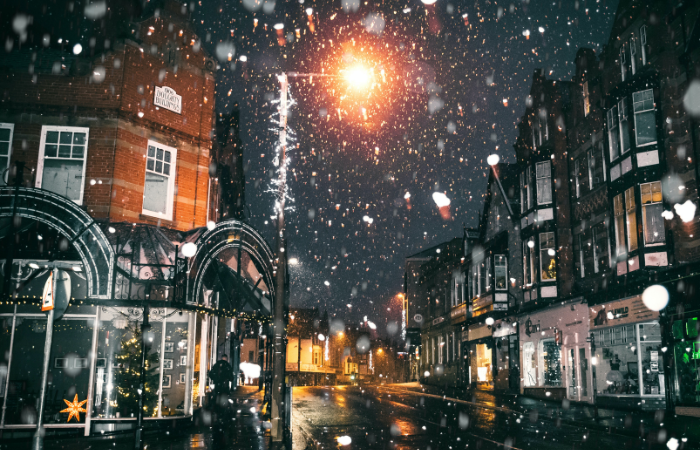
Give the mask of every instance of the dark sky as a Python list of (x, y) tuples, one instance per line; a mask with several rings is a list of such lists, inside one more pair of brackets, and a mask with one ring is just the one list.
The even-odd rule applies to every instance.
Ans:
[[(289, 128), (296, 133), (296, 147), (290, 151), (289, 176), (293, 210), (286, 212), (290, 257), (298, 258), (299, 264), (291, 268), (291, 306), (319, 307), (347, 321), (368, 317), (384, 331), (387, 323), (401, 318), (396, 294), (402, 292), (404, 257), (462, 234), (462, 226), (477, 227), (487, 177), (486, 156), (494, 152), (512, 163), (517, 120), (524, 111), (534, 68), (544, 68), (549, 78), (570, 80), (576, 50), (584, 45), (600, 52), (607, 39), (617, 0), (508, 1), (438, 1), (428, 8), (417, 0), (396, 2), (360, 2), (356, 0), (320, 2), (228, 0), (202, 3), (194, 13), (203, 38), (209, 32), (209, 49), (214, 53), (236, 46), (234, 58), (220, 63), (217, 110), (229, 111), (235, 102), (240, 103), (250, 222), (273, 244), (274, 232), (273, 211), (274, 195), (270, 193), (276, 138), (271, 120), (276, 108), (269, 101), (280, 96), (273, 74), (290, 71), (338, 74), (338, 70), (359, 64), (374, 69), (376, 85), (353, 91), (344, 79), (293, 80), (290, 93), (298, 102), (290, 111)], [(452, 201), (449, 220), (442, 218), (431, 196), (439, 190)], [(283, 22), (291, 42), (279, 47), (273, 24)], [(315, 34), (310, 33), (305, 8), (313, 7)], [(247, 57), (245, 64), (237, 60), (241, 54)], [(411, 194), (410, 206), (404, 198), (407, 192)], [(244, 5), (260, 8), (251, 12)]]

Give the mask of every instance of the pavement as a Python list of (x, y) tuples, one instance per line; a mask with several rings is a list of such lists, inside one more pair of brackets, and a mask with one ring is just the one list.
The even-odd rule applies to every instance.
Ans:
[[(260, 412), (264, 394), (254, 386), (241, 386), (230, 395), (233, 405), (230, 415), (226, 420), (218, 421), (209, 413), (196, 414), (191, 426), (176, 430), (155, 432), (146, 430), (144, 440), (144, 450), (234, 449), (269, 450), (269, 433), (262, 431), (262, 418)], [(130, 449), (134, 446), (133, 432), (108, 436), (74, 437), (47, 437), (44, 441), (44, 450), (101, 450)], [(0, 450), (31, 450), (31, 442), (27, 440), (0, 440)]]

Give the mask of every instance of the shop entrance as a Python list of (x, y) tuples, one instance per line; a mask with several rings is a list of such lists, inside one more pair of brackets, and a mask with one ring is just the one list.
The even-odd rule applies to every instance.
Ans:
[(576, 401), (589, 401), (590, 396), (589, 381), (589, 360), (586, 352), (586, 348), (582, 346), (574, 346), (565, 349), (564, 353), (566, 358), (567, 386), (567, 398)]

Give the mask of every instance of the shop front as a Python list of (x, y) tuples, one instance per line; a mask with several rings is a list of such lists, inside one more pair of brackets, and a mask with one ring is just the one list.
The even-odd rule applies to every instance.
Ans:
[[(47, 339), (47, 315), (42, 310), (41, 297), (54, 267), (59, 263), (70, 279), (71, 297), (65, 314), (53, 323), (43, 421), (47, 435), (65, 433), (86, 435), (134, 429), (139, 413), (139, 401), (143, 402), (143, 417), (148, 427), (176, 427), (183, 421), (191, 421), (195, 409), (204, 406), (211, 388), (208, 371), (225, 353), (236, 366), (240, 322), (264, 329), (270, 318), (273, 279), (272, 252), (258, 233), (238, 221), (219, 222), (214, 228), (180, 232), (141, 224), (115, 223), (92, 225), (83, 247), (67, 245), (59, 262), (30, 256), (42, 254), (33, 247), (20, 248), (12, 261), (11, 280), (1, 280), (14, 291), (0, 303), (0, 429), (6, 438), (30, 437), (36, 428), (38, 399), (40, 394), (45, 343)], [(25, 234), (41, 235), (44, 242), (60, 242), (65, 230), (57, 230), (47, 223), (25, 217), (17, 240), (32, 242)], [(81, 413), (68, 417), (66, 402), (79, 406)], [(142, 370), (146, 373), (145, 390), (137, 390)], [(182, 253), (186, 243), (196, 251)], [(104, 265), (96, 257), (108, 256)], [(93, 249), (102, 244), (100, 253)]]
[(673, 377), (672, 390), (672, 399), (674, 403), (676, 414), (700, 417), (700, 318), (697, 311), (688, 318), (676, 317), (671, 326), (673, 347), (673, 359), (674, 363), (671, 368)]
[(509, 391), (515, 393), (519, 393), (519, 380), (520, 376), (519, 365), (519, 350), (517, 330), (517, 323), (512, 320), (505, 319), (495, 321), (493, 328), (493, 335), (495, 350), (495, 355), (494, 370), (495, 374), (494, 381), (494, 386), (496, 390)]
[(495, 346), (494, 339), (492, 335), (491, 327), (484, 324), (476, 324), (468, 327), (468, 344), (469, 354), (468, 377), (469, 385), (477, 389), (486, 390), (494, 390), (494, 376)]
[(593, 361), (596, 367), (595, 378), (596, 403), (603, 405), (612, 405), (646, 409), (657, 409), (665, 407), (665, 377), (663, 359), (662, 331), (658, 320), (660, 314), (645, 307), (640, 295), (625, 299), (589, 307), (589, 316), (591, 333), (595, 343), (595, 355)]
[(521, 349), (522, 360), (521, 364), (522, 376), (521, 387), (524, 394), (539, 398), (560, 399), (566, 398), (576, 401), (591, 401), (590, 393), (592, 387), (590, 362), (590, 348), (587, 342), (588, 332), (588, 313), (586, 304), (578, 298), (519, 318)]

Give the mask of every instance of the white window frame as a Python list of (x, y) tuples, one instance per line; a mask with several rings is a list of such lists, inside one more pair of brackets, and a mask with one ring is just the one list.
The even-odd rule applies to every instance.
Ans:
[(642, 65), (646, 65), (647, 63), (646, 46), (647, 42), (646, 29), (646, 25), (642, 25), (640, 28), (640, 38), (642, 61)]
[(630, 54), (630, 59), (632, 75), (636, 75), (636, 56), (637, 52), (636, 45), (636, 40), (633, 35), (629, 40)]
[(582, 233), (578, 235), (579, 252), (580, 274), (580, 278), (585, 278), (584, 252), (584, 247), (585, 243), (583, 239), (583, 233)]
[[(171, 173), (168, 177), (168, 198), (166, 201), (166, 213), (161, 213), (150, 211), (144, 208), (142, 203), (142, 214), (152, 217), (170, 221), (173, 221), (173, 215), (175, 199), (174, 189), (178, 166), (177, 161), (177, 149), (175, 148), (164, 145), (156, 141), (149, 140), (146, 149), (145, 163), (147, 168), (148, 154), (148, 146), (152, 146), (171, 152), (172, 156), (171, 169)], [(149, 171), (146, 167), (144, 175), (143, 194), (145, 198), (146, 180), (146, 176)], [(152, 172), (158, 175), (165, 176), (162, 173)]]
[[(628, 109), (626, 99), (624, 96), (618, 103), (618, 113), (619, 121), (618, 119), (619, 141), (619, 152), (620, 156), (624, 155), (631, 150), (631, 143), (629, 137), (629, 124)], [(625, 133), (626, 133), (628, 147), (625, 151), (624, 144)], [(627, 124), (626, 131), (623, 126), (623, 122)]]
[(620, 52), (619, 56), (621, 72), (621, 80), (624, 82), (626, 78), (626, 72), (627, 68), (626, 66), (627, 62), (625, 48), (625, 43), (623, 43), (620, 48)]
[[(547, 160), (548, 161), (544, 161), (536, 163), (536, 168), (535, 172), (536, 178), (537, 200), (537, 205), (544, 205), (549, 204), (553, 202), (553, 195), (552, 170), (551, 161)], [(549, 178), (549, 197), (550, 197), (548, 201), (544, 200), (540, 203), (540, 191), (539, 180), (545, 180)], [(537, 168), (541, 166), (549, 168), (549, 174), (541, 177), (538, 174)]]
[(605, 146), (603, 141), (602, 140), (599, 144), (600, 153), (601, 157), (603, 180), (603, 182), (607, 182), (607, 164), (605, 156)]
[[(497, 291), (508, 291), (508, 262), (507, 258), (505, 254), (494, 254), (494, 289)], [(501, 260), (502, 258), (503, 266), (505, 269), (505, 278), (506, 282), (504, 288), (498, 288), (497, 282), (497, 263), (500, 257)]]
[(580, 170), (580, 159), (576, 158), (574, 162), (574, 172), (575, 188), (575, 192), (576, 198), (580, 198), (580, 178), (579, 174)]
[(613, 202), (613, 218), (615, 231), (616, 257), (620, 257), (627, 254), (626, 232), (625, 229), (626, 219), (625, 212), (624, 192), (614, 195)]
[[(638, 113), (644, 113), (650, 111), (654, 111), (654, 116), (656, 119), (656, 108), (654, 96), (653, 89), (644, 89), (646, 90), (638, 91), (633, 93), (633, 108), (635, 131), (635, 141), (636, 147), (643, 147), (652, 145), (656, 145), (658, 142), (658, 129), (656, 135), (656, 139), (655, 141), (640, 145), (638, 142), (638, 138), (637, 117)], [(637, 110), (635, 105), (642, 102), (635, 102), (635, 95), (640, 94), (640, 95), (647, 92), (651, 92), (652, 108), (638, 111)]]
[[(556, 281), (557, 277), (546, 279), (546, 280), (542, 278), (542, 274), (544, 271), (542, 266), (543, 260), (541, 253), (543, 250), (547, 249), (547, 250), (551, 249), (555, 251), (555, 255), (554, 256), (558, 271), (558, 262), (556, 262), (556, 238), (554, 232), (540, 232), (539, 235), (539, 250), (540, 254), (539, 261), (539, 268), (540, 272), (539, 274), (539, 278), (541, 282), (547, 282)], [(543, 247), (543, 243), (550, 239), (548, 235), (551, 235), (554, 242), (552, 247)]]
[[(663, 190), (661, 187), (661, 181), (653, 181), (655, 182), (644, 183), (640, 184), (640, 201), (642, 209), (642, 217), (643, 231), (644, 245), (647, 247), (659, 246), (666, 245), (665, 224), (663, 220), (661, 220), (661, 223), (664, 227), (664, 231), (663, 242), (648, 243), (646, 242), (647, 220), (647, 216), (646, 207), (657, 204), (663, 204)], [(658, 202), (652, 202), (644, 204), (643, 200), (643, 190), (645, 186), (649, 186), (651, 194), (653, 199), (653, 184), (658, 184), (662, 196), (662, 200)]]
[(10, 130), (8, 153), (7, 157), (8, 159), (6, 167), (0, 167), (0, 185), (8, 185), (10, 181), (9, 178), (9, 170), (11, 162), (12, 154), (12, 146), (14, 135), (14, 123), (0, 123), (0, 128), (6, 129)]
[(590, 96), (588, 86), (588, 81), (584, 81), (582, 88), (583, 99), (584, 113), (584, 117), (587, 117), (590, 113)]
[[(606, 120), (608, 131), (608, 136), (610, 159), (611, 162), (620, 157), (619, 129), (619, 117), (617, 109), (617, 103), (612, 108), (607, 111), (606, 116)], [(614, 143), (612, 136), (617, 136), (618, 142)]]
[(37, 172), (35, 184), (35, 188), (42, 188), (45, 155), (46, 135), (48, 131), (58, 131), (59, 133), (62, 131), (79, 132), (83, 132), (86, 134), (85, 143), (85, 149), (83, 161), (83, 166), (82, 170), (83, 178), (80, 191), (80, 197), (75, 203), (79, 205), (83, 205), (85, 185), (86, 175), (86, 163), (88, 158), (89, 144), (89, 127), (83, 127), (53, 126), (45, 125), (42, 126), (39, 151), (37, 166)]
[(530, 250), (527, 244), (527, 241), (523, 241), (523, 278), (524, 286), (528, 286), (531, 285), (530, 280), (530, 276), (529, 271), (530, 267), (529, 256), (529, 252)]
[[(637, 204), (636, 193), (636, 188), (633, 186), (624, 191), (624, 196), (625, 218), (627, 238), (627, 251), (632, 252), (639, 249), (638, 230)], [(635, 237), (634, 248), (632, 248), (632, 238)], [(631, 223), (630, 217), (634, 219), (634, 223)]]

